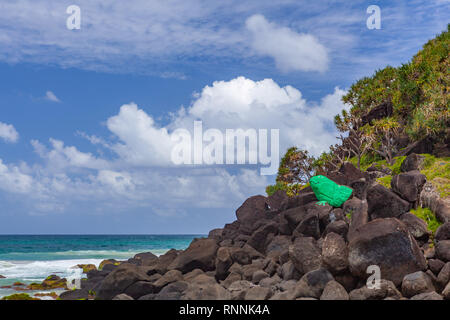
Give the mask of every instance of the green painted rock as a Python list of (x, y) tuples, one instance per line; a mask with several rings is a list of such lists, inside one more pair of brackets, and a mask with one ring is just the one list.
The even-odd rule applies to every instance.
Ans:
[(339, 185), (333, 181), (326, 177), (322, 175), (318, 175), (310, 178), (310, 184), (312, 189), (320, 203), (327, 203), (334, 207), (340, 207), (351, 195), (353, 190), (350, 188), (345, 186)]

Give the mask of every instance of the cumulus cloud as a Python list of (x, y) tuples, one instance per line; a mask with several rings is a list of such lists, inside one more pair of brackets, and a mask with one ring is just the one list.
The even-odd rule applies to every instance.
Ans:
[(0, 122), (0, 139), (2, 139), (7, 142), (14, 143), (18, 141), (19, 137), (19, 135), (13, 125)]
[(298, 33), (286, 27), (281, 27), (266, 20), (265, 16), (259, 15), (253, 15), (246, 20), (246, 28), (250, 31), (252, 39), (251, 45), (254, 51), (258, 54), (268, 56), (273, 58), (278, 68), (284, 72), (293, 71), (326, 71), (328, 64), (328, 56), (326, 48), (312, 35), (308, 34)]
[(205, 129), (214, 128), (223, 132), (227, 129), (280, 129), (280, 153), (294, 144), (317, 155), (335, 141), (336, 132), (330, 129), (334, 115), (346, 106), (339, 100), (345, 92), (338, 88), (317, 103), (307, 102), (299, 90), (291, 86), (281, 86), (271, 79), (256, 81), (241, 76), (228, 81), (217, 81), (195, 94), (192, 103), (186, 108), (181, 107), (176, 114), (171, 115), (171, 121), (165, 126), (160, 125), (152, 116), (134, 103), (122, 105), (117, 114), (110, 117), (105, 122), (110, 134), (105, 137), (91, 136), (85, 133), (77, 133), (89, 141), (97, 148), (108, 150), (114, 156), (108, 157), (81, 150), (76, 146), (66, 145), (63, 141), (51, 138), (46, 142), (32, 140), (31, 145), (43, 161), (32, 164), (17, 165), (0, 162), (0, 188), (4, 191), (18, 195), (29, 202), (33, 212), (61, 212), (77, 203), (99, 211), (124, 211), (133, 208), (146, 208), (160, 215), (182, 213), (188, 208), (235, 208), (248, 196), (264, 192), (264, 187), (270, 183), (270, 178), (260, 175), (257, 166), (213, 166), (203, 165), (175, 166), (169, 157), (174, 144), (170, 135), (177, 129), (183, 128), (192, 132), (194, 120), (202, 120)]
[(59, 98), (51, 91), (47, 91), (45, 97), (45, 99), (53, 102), (57, 102), (57, 103), (61, 102)]

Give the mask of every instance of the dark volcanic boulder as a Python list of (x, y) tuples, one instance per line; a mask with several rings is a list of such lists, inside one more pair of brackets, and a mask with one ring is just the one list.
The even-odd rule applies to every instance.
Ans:
[(281, 206), (281, 210), (287, 210), (293, 208), (300, 207), (308, 204), (312, 202), (318, 201), (313, 191), (310, 192), (303, 192), (298, 195), (292, 197), (288, 197), (288, 198), (284, 200)]
[(351, 273), (363, 279), (368, 277), (366, 271), (368, 266), (372, 265), (376, 265), (380, 267), (382, 278), (393, 281), (397, 286), (401, 283), (405, 275), (418, 271), (425, 270), (426, 266), (426, 261), (417, 244), (413, 237), (409, 233), (407, 227), (399, 220), (391, 218), (385, 219), (377, 219), (359, 227), (356, 231), (349, 245), (349, 264)]
[(438, 229), (436, 230), (435, 239), (436, 241), (445, 240), (450, 240), (450, 222), (447, 222), (438, 227)]
[(267, 198), (261, 195), (257, 195), (249, 198), (237, 209), (236, 214), (237, 220), (239, 223), (239, 229), (242, 233), (250, 235), (255, 229), (255, 224), (260, 220), (265, 217), (265, 213), (269, 210), (269, 206), (267, 202)]
[(339, 282), (332, 280), (327, 283), (320, 298), (320, 300), (349, 300), (349, 296), (346, 290), (345, 289)]
[(137, 254), (132, 258), (128, 260), (128, 262), (134, 264), (142, 266), (147, 266), (157, 263), (158, 257), (152, 253), (150, 252), (144, 252), (146, 253), (141, 253)]
[(413, 236), (414, 238), (419, 239), (427, 239), (430, 233), (428, 230), (428, 227), (425, 221), (410, 213), (406, 213), (400, 216), (400, 220), (406, 225), (409, 231)]
[(445, 262), (446, 262), (450, 261), (450, 240), (440, 240), (436, 245), (436, 256), (441, 260)]
[(277, 190), (277, 191), (267, 198), (267, 202), (270, 210), (274, 210), (277, 211), (281, 209), (284, 202), (288, 200), (288, 197), (285, 191), (281, 190)]
[(278, 226), (276, 222), (272, 221), (268, 221), (268, 222), (259, 227), (258, 229), (254, 231), (249, 239), (248, 238), (247, 244), (254, 248), (260, 252), (263, 253), (265, 250), (267, 244), (267, 240), (269, 239), (268, 235), (271, 234), (276, 235), (278, 232)]
[(350, 216), (350, 223), (348, 229), (347, 238), (350, 242), (358, 228), (365, 224), (369, 221), (368, 208), (368, 204), (366, 200), (361, 200), (357, 198), (353, 198), (346, 201), (343, 206), (343, 212), (345, 216)]
[(376, 184), (368, 190), (367, 197), (368, 207), (368, 211), (369, 215), (372, 220), (378, 218), (386, 218), (397, 217), (404, 213), (409, 211), (410, 207), (410, 203), (402, 199), (396, 194), (383, 186), (378, 184)]
[(293, 263), (295, 267), (302, 275), (308, 272), (319, 268), (321, 264), (321, 251), (317, 244), (316, 240), (311, 237), (301, 237), (295, 239), (294, 243), (289, 247), (289, 256)]
[(217, 252), (217, 256), (215, 261), (216, 275), (216, 279), (219, 280), (223, 280), (227, 277), (229, 273), (228, 271), (229, 267), (233, 264), (233, 261), (231, 257), (230, 249), (227, 247), (220, 247)]
[(228, 300), (231, 298), (231, 294), (223, 287), (216, 282), (215, 279), (206, 275), (199, 275), (190, 281), (187, 288), (184, 291), (182, 297), (183, 300)]
[(372, 288), (365, 285), (360, 288), (352, 290), (349, 294), (350, 300), (379, 300), (387, 298), (391, 298), (395, 300), (400, 299), (402, 296), (392, 281), (385, 280), (381, 278), (379, 288)]
[(407, 172), (421, 169), (425, 158), (422, 156), (418, 155), (415, 153), (410, 153), (404, 160), (401, 165), (400, 170), (403, 172)]
[(323, 236), (325, 236), (330, 233), (332, 232), (337, 234), (341, 236), (345, 239), (347, 239), (348, 228), (349, 228), (348, 224), (343, 220), (338, 220), (333, 222), (332, 222), (328, 225), (327, 226), (323, 234)]
[(301, 206), (299, 207), (295, 207), (282, 212), (281, 214), (283, 215), (284, 219), (286, 219), (288, 223), (288, 225), (291, 231), (295, 230), (295, 229), (302, 220), (306, 217), (307, 213), (307, 206)]
[(346, 162), (339, 168), (339, 173), (343, 174), (346, 177), (347, 181), (346, 185), (349, 185), (356, 181), (366, 177), (366, 174), (362, 172), (358, 169), (351, 163), (350, 162)]
[(198, 268), (204, 271), (209, 271), (214, 270), (215, 266), (215, 257), (218, 247), (217, 242), (213, 239), (199, 239), (193, 241), (187, 249), (178, 255), (175, 259), (168, 267), (169, 270), (173, 270), (175, 269), (179, 270), (183, 273), (186, 273), (195, 269)]
[(422, 174), (417, 170), (413, 171), (410, 171), (406, 173), (402, 173), (394, 176), (391, 181), (391, 186), (392, 190), (402, 197), (404, 199), (410, 202), (415, 203), (419, 198), (420, 193), (426, 181), (426, 176)]
[(59, 295), (59, 299), (64, 300), (87, 300), (89, 297), (89, 290), (85, 289), (74, 289), (76, 290), (72, 290), (66, 291), (64, 292)]
[(338, 273), (344, 271), (348, 266), (348, 251), (347, 246), (344, 239), (340, 235), (333, 233), (329, 233), (325, 238), (322, 247), (322, 257), (323, 265), (329, 270), (334, 273)]
[(314, 270), (307, 273), (300, 279), (296, 285), (295, 290), (295, 298), (301, 297), (305, 297), (320, 298), (326, 286), (329, 282), (334, 280), (334, 279), (330, 272), (325, 269), (321, 268), (320, 269)]
[(435, 291), (431, 278), (425, 273), (420, 271), (413, 273), (409, 274), (404, 277), (402, 283), (402, 294), (406, 297), (411, 297), (423, 293)]
[(320, 236), (319, 220), (318, 213), (314, 211), (311, 212), (309, 212), (306, 216), (300, 223), (294, 231), (294, 235), (296, 236), (309, 237), (313, 237), (317, 240)]
[(120, 293), (124, 293), (126, 289), (136, 282), (141, 281), (147, 281), (151, 280), (145, 271), (145, 267), (142, 267), (127, 263), (123, 263), (116, 269), (104, 278), (96, 295), (96, 299), (105, 300), (110, 300)]

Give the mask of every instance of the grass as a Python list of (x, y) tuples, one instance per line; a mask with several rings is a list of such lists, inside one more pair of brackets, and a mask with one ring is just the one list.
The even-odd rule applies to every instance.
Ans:
[(25, 293), (22, 293), (18, 294), (11, 294), (13, 295), (3, 297), (1, 300), (39, 300), (41, 299), (31, 297), (31, 296)]
[(413, 208), (410, 212), (426, 222), (429, 230), (434, 234), (439, 226), (443, 224), (442, 223), (438, 221), (436, 217), (432, 211), (428, 208), (424, 208), (418, 207), (415, 211)]

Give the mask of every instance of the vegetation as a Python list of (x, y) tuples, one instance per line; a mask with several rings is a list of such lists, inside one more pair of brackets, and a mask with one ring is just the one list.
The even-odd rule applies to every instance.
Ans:
[(434, 234), (439, 226), (443, 224), (442, 223), (438, 221), (436, 217), (432, 211), (428, 208), (423, 208), (419, 207), (415, 210), (411, 210), (411, 214), (412, 213), (418, 217), (426, 222), (429, 230)]
[(3, 297), (1, 300), (39, 300), (41, 299), (31, 297), (31, 296), (25, 293), (22, 293), (18, 294), (11, 294), (13, 295)]

